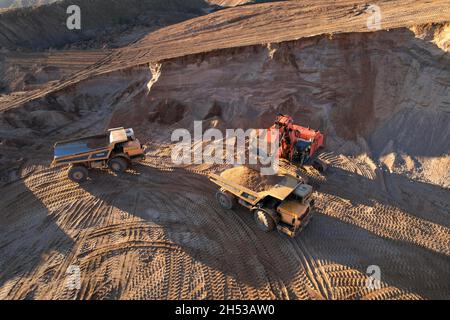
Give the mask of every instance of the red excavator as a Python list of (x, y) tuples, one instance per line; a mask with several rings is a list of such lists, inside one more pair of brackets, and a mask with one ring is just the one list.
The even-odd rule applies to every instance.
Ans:
[(279, 140), (280, 138), (278, 155), (280, 159), (285, 159), (302, 167), (306, 165), (311, 165), (320, 172), (326, 171), (326, 164), (317, 159), (317, 151), (324, 146), (325, 137), (320, 131), (294, 124), (292, 117), (287, 115), (279, 114), (274, 124), (270, 129), (274, 129), (279, 131)]

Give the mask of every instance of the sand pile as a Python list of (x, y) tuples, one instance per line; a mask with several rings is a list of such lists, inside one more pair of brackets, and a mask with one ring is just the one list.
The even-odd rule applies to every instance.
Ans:
[(259, 170), (245, 166), (239, 166), (225, 171), (221, 173), (221, 177), (252, 190), (259, 192), (266, 191), (272, 188), (283, 180), (283, 176), (262, 176)]

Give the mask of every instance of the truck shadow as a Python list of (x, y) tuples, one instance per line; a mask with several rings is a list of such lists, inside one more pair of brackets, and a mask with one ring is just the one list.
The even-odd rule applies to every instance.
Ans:
[[(2, 299), (33, 299), (37, 290), (41, 290), (50, 278), (65, 274), (65, 270), (60, 270), (63, 264), (55, 261), (64, 261), (64, 257), (71, 252), (74, 243), (73, 239), (60, 228), (47, 208), (33, 193), (25, 184), (22, 179), (2, 187), (2, 196), (0, 204), (1, 221), (0, 228), (0, 295)], [(63, 276), (61, 288), (65, 285)]]

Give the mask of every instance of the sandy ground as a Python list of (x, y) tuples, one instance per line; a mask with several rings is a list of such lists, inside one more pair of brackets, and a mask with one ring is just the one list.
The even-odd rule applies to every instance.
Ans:
[[(447, 52), (431, 40), (436, 36), (403, 28), (389, 32), (327, 36), (302, 39), (316, 34), (349, 31), (365, 31), (361, 7), (344, 0), (339, 6), (304, 2), (255, 5), (228, 9), (154, 32), (132, 47), (118, 50), (69, 78), (26, 93), (16, 93), (2, 97), (0, 156), (1, 197), (0, 204), (0, 299), (417, 299), (450, 298), (450, 226), (449, 155), (450, 74)], [(310, 174), (309, 181), (315, 188), (316, 212), (309, 226), (293, 240), (277, 233), (261, 233), (247, 210), (225, 211), (214, 200), (216, 188), (207, 178), (207, 173), (224, 171), (225, 165), (172, 166), (170, 132), (179, 127), (190, 128), (193, 120), (202, 120), (206, 127), (225, 128), (235, 126), (270, 125), (277, 111), (289, 112), (304, 125), (311, 124), (328, 134), (327, 147), (320, 157), (330, 166), (326, 175)], [(147, 144), (147, 160), (120, 176), (94, 170), (88, 183), (79, 186), (68, 180), (65, 168), (50, 168), (52, 145), (57, 140), (99, 132), (119, 122), (134, 127), (139, 138)], [(424, 23), (450, 21), (446, 8), (445, 1), (413, 6), (411, 1), (391, 1), (386, 7), (386, 28), (409, 26), (409, 21)], [(366, 286), (368, 266), (379, 265), (381, 272), (381, 289), (371, 289)], [(79, 287), (70, 282), (73, 269), (80, 270)], [(312, 14), (325, 24), (311, 26)], [(213, 49), (242, 46), (247, 47), (204, 53)], [(396, 21), (400, 13), (407, 21)], [(274, 42), (299, 39), (278, 45)], [(273, 23), (265, 25), (271, 16)]]
[[(95, 173), (92, 181), (80, 187), (68, 181), (64, 170), (39, 168), (29, 172), (27, 178), (2, 188), (1, 261), (1, 298), (75, 299), (258, 299), (372, 299), (449, 298), (449, 247), (448, 191), (435, 186), (413, 182), (400, 176), (380, 172), (376, 178), (353, 173), (353, 161), (329, 154), (326, 158), (335, 164), (314, 195), (317, 202), (317, 212), (309, 226), (294, 240), (275, 233), (265, 234), (259, 231), (248, 212), (241, 208), (233, 212), (221, 209), (214, 200), (215, 187), (204, 176), (209, 170), (168, 168), (169, 159), (157, 156), (136, 167), (136, 171), (119, 178), (105, 173)], [(368, 265), (379, 265), (382, 271), (382, 289), (370, 291), (366, 286)], [(72, 265), (80, 266), (82, 288), (69, 290), (67, 270)], [(360, 171), (371, 172), (366, 167), (360, 166)], [(418, 200), (416, 194), (426, 195)]]

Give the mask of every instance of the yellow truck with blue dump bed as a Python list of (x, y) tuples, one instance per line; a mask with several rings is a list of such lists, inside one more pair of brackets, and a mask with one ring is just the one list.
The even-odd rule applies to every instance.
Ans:
[(73, 181), (79, 183), (84, 182), (88, 177), (88, 170), (94, 168), (103, 169), (108, 168), (117, 173), (123, 172), (129, 168), (133, 161), (145, 159), (143, 147), (140, 142), (135, 136), (133, 129), (117, 128), (113, 129), (109, 129), (107, 133), (103, 134), (58, 142), (54, 145), (54, 158), (52, 164), (53, 166), (64, 165), (69, 165), (71, 166), (68, 172), (68, 177)]

